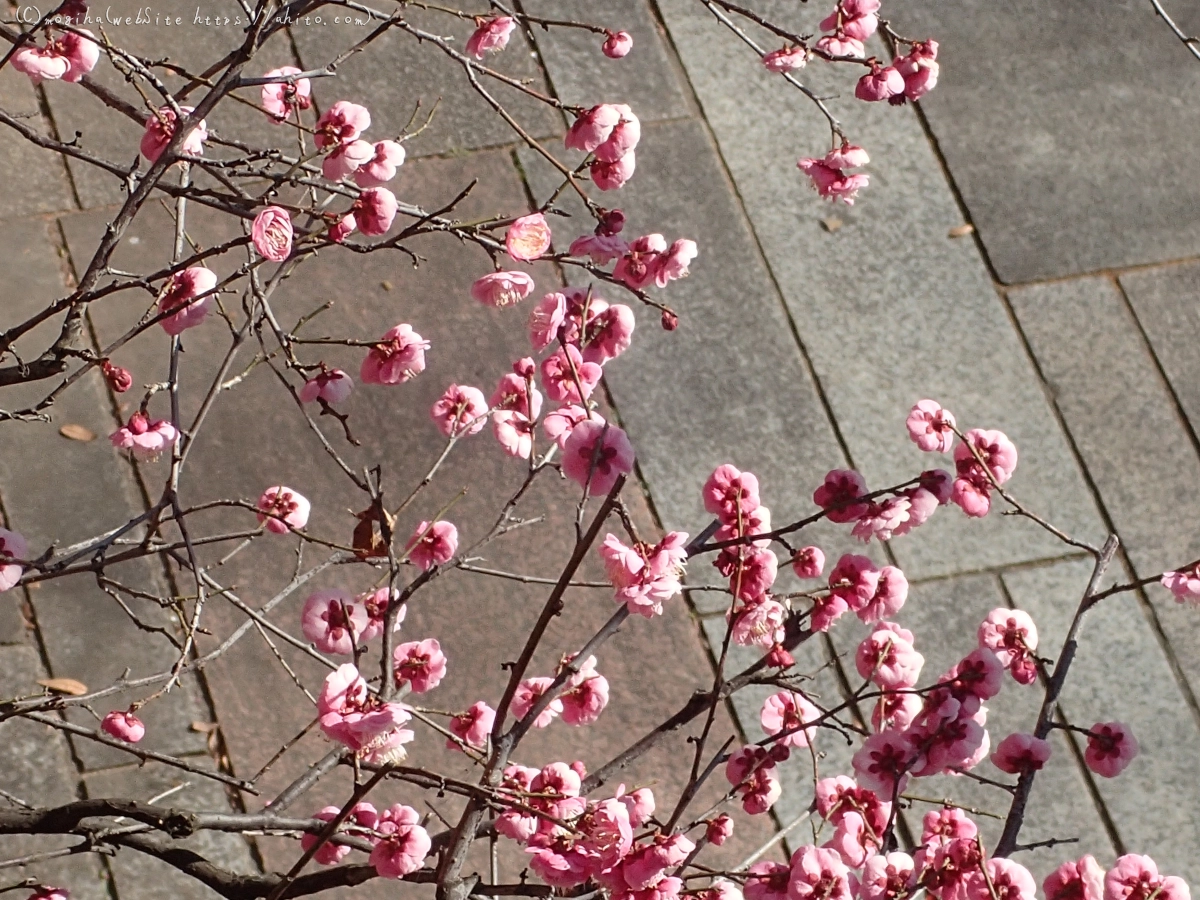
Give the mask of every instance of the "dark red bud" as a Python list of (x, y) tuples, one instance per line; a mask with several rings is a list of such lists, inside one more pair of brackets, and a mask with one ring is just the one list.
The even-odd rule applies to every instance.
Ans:
[(663, 329), (667, 331), (674, 331), (678, 326), (678, 317), (672, 310), (663, 310), (661, 318), (661, 324)]
[(128, 370), (112, 364), (109, 360), (104, 360), (102, 368), (102, 372), (110, 388), (117, 393), (125, 393), (132, 385), (132, 375)]

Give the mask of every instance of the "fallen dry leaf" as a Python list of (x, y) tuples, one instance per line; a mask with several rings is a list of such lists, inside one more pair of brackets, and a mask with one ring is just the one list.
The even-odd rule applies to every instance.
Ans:
[(36, 683), (52, 691), (73, 696), (81, 696), (88, 693), (88, 689), (86, 685), (77, 680), (69, 678), (52, 678), (48, 679), (39, 679)]
[(381, 287), (386, 291), (391, 291), (393, 286), (389, 280), (382, 280), (381, 283)]
[(69, 439), (82, 442), (90, 442), (96, 438), (96, 434), (92, 431), (84, 426), (76, 424), (67, 424), (60, 427), (59, 432), (61, 435)]
[(969, 235), (974, 232), (974, 225), (967, 223), (951, 228), (948, 233), (948, 238), (959, 238)]
[(826, 232), (833, 233), (840, 229), (844, 224), (842, 220), (836, 216), (833, 216), (822, 219), (820, 223)]

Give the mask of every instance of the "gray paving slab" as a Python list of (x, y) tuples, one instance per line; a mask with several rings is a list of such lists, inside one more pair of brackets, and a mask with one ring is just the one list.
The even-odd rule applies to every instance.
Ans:
[[(1098, 6), (1085, 0), (1024, 0), (1000, 5), (977, 0), (948, 4), (931, 0), (894, 0), (887, 14), (905, 34), (938, 39), (942, 76), (938, 87), (920, 103), (1000, 279), (1013, 283), (1192, 256), (1200, 252), (1200, 216), (1196, 183), (1183, 175), (1200, 164), (1200, 111), (1188, 101), (1200, 87), (1200, 67), (1145, 1), (1119, 0)], [(1200, 10), (1190, 3), (1166, 5), (1186, 34), (1200, 32)]]
[[(219, 0), (199, 6), (186, 0), (161, 0), (149, 6), (129, 0), (119, 0), (104, 7), (94, 6), (91, 15), (102, 17), (105, 30), (113, 44), (146, 59), (165, 59), (194, 73), (201, 72), (244, 40), (245, 15), (235, 0)], [(67, 141), (80, 131), (80, 147), (127, 168), (137, 157), (143, 126), (112, 110), (77, 84), (46, 82), (46, 95), (60, 133)], [(211, 135), (228, 137), (261, 146), (278, 146), (284, 132), (269, 123), (264, 114), (246, 105), (227, 98), (206, 121)], [(82, 161), (68, 161), (83, 207), (87, 208), (123, 201), (123, 181)], [(104, 54), (90, 77), (146, 112), (145, 102)], [(245, 74), (258, 75), (274, 67), (295, 63), (285, 34), (280, 34), (265, 46)], [(178, 90), (185, 82), (179, 77), (159, 69), (155, 72), (171, 90)], [(237, 153), (208, 142), (204, 155), (217, 158)], [(201, 18), (221, 17), (222, 25), (196, 23), (198, 12)], [(258, 88), (239, 92), (254, 103), (258, 103)], [(203, 89), (188, 97), (193, 106), (203, 95)], [(168, 27), (160, 21), (167, 18), (173, 23)], [(99, 26), (84, 25), (97, 33)], [(241, 14), (241, 25), (233, 22)], [(227, 15), (231, 24), (223, 24)]]
[[(154, 800), (156, 804), (180, 811), (225, 813), (232, 812), (222, 784), (152, 763), (144, 767), (116, 769), (95, 773), (84, 779), (89, 798), (129, 798), (144, 802)], [(221, 895), (164, 862), (132, 849), (120, 849), (110, 863), (118, 897), (122, 900), (154, 900), (167, 894), (180, 900), (210, 900)], [(241, 874), (258, 872), (246, 840), (239, 835), (205, 831), (185, 839), (171, 842), (171, 846), (193, 851), (225, 869)]]
[[(440, 97), (441, 101), (429, 128), (406, 144), (410, 155), (419, 156), (511, 143), (520, 139), (471, 86), (461, 65), (432, 44), (419, 44), (410, 35), (390, 32), (377, 39), (368, 50), (342, 63), (335, 79), (324, 79), (328, 84), (314, 83), (313, 90), (317, 102), (326, 106), (342, 98), (366, 105), (372, 112), (371, 140), (381, 140), (399, 135), (409, 121), (418, 100), (422, 105), (418, 125)], [(480, 83), (534, 137), (563, 133), (566, 127), (561, 117), (550, 107), (501, 82), (484, 77)], [(320, 67), (364, 36), (355, 28), (294, 26), (291, 31), (305, 68)], [(488, 56), (483, 64), (507, 76), (527, 82), (532, 89), (544, 93), (546, 86), (526, 38), (515, 31), (506, 50)], [(434, 12), (409, 9), (405, 20), (430, 33), (453, 38), (453, 46), (461, 52), (473, 29), (473, 23)]]
[[(804, 78), (820, 95), (841, 94), (836, 110), (847, 130), (871, 154), (871, 183), (852, 208), (833, 207), (812, 192), (794, 166), (795, 157), (823, 153), (829, 128), (813, 105), (769, 72), (699, 5), (681, 0), (665, 0), (659, 5), (751, 222), (858, 469), (873, 488), (893, 484), (943, 460), (921, 453), (909, 442), (903, 424), (912, 403), (932, 396), (954, 411), (961, 426), (1002, 429), (1019, 447), (1022, 460), (1010, 488), (1069, 531), (1097, 538), (1101, 529), (1093, 504), (1023, 349), (972, 243), (946, 237), (961, 215), (913, 111), (851, 101), (849, 75), (810, 64)], [(1060, 555), (1063, 547), (1030, 525), (994, 517), (965, 523), (958, 513), (943, 511), (912, 535), (893, 542), (893, 550), (910, 578), (924, 578)], [(766, 3), (758, 10), (804, 29), (815, 25), (818, 9), (797, 13), (790, 3)], [(825, 231), (820, 221), (834, 215), (845, 223), (834, 232)], [(697, 266), (696, 279), (715, 276)]]
[[(1174, 677), (1161, 653), (1153, 630), (1133, 594), (1103, 600), (1086, 618), (1079, 636), (1079, 648), (1063, 693), (1062, 706), (1071, 723), (1086, 728), (1097, 722), (1122, 721), (1131, 726), (1140, 747), (1140, 754), (1117, 779), (1095, 778), (1096, 786), (1112, 817), (1127, 852), (1152, 854), (1162, 871), (1180, 875), (1193, 884), (1200, 876), (1195, 850), (1200, 833), (1194, 814), (1200, 795), (1193, 773), (1200, 762), (1200, 746), (1195, 719), (1179, 692)], [(1092, 570), (1088, 560), (1005, 574), (1003, 578), (1015, 602), (1033, 616), (1041, 634), (1054, 635), (1055, 655)]]
[[(1020, 853), (1018, 859), (1034, 873), (1039, 882), (1065, 859), (1091, 853), (1107, 865), (1115, 858), (1112, 845), (1088, 791), (1087, 780), (1062, 734), (1052, 735), (1052, 757), (1038, 776), (1021, 835), (1021, 844), (1056, 838), (1078, 838), (1078, 846), (1042, 848)], [(993, 609), (1008, 606), (997, 575), (985, 575), (933, 581), (914, 585), (896, 620), (915, 634), (917, 650), (926, 658), (920, 685), (934, 684), (940, 675), (977, 647), (977, 628)], [(1015, 732), (1033, 732), (1043, 695), (1040, 684), (1021, 686), (1006, 674), (1000, 694), (988, 702), (987, 726), (993, 751), (1003, 738)], [(914, 780), (907, 792), (934, 799), (950, 798), (962, 804), (1007, 817), (1011, 799), (1007, 793), (961, 776), (939, 776)], [(1056, 629), (1053, 622), (1044, 627), (1038, 611), (1023, 606), (1026, 591), (1017, 606), (1033, 615), (1039, 631), (1039, 651), (1044, 655), (1056, 655), (1065, 627)], [(995, 847), (1003, 827), (1003, 820), (977, 814), (974, 818), (988, 847)], [(982, 776), (1008, 783), (1016, 781), (986, 760), (974, 771)], [(933, 806), (918, 802), (909, 818), (920, 828), (920, 817)]]
[(633, 48), (628, 56), (617, 60), (606, 58), (599, 49), (605, 37), (584, 30), (568, 28), (533, 29), (534, 40), (556, 94), (565, 103), (589, 107), (604, 102), (627, 103), (642, 122), (683, 117), (691, 114), (681, 76), (645, 0), (609, 0), (601, 6), (587, 0), (533, 0), (522, 7), (527, 14), (544, 18), (592, 23), (629, 33), (633, 39)]
[(1148, 339), (1152, 350), (1194, 432), (1200, 427), (1200, 349), (1191, 338), (1200, 326), (1200, 265), (1194, 263), (1176, 266), (1160, 267), (1123, 274), (1118, 281)]
[[(0, 788), (30, 804), (51, 806), (72, 802), (78, 798), (78, 774), (63, 733), (47, 726), (20, 719), (10, 719), (0, 724), (0, 744), (4, 749), (4, 765), (0, 769)], [(30, 876), (51, 885), (69, 888), (71, 896), (89, 900), (108, 900), (109, 894), (104, 868), (98, 856), (85, 853), (8, 870), (7, 876), (13, 883)], [(0, 696), (7, 698), (28, 695), (35, 681), (46, 676), (33, 646), (0, 647)], [(0, 838), (0, 858), (7, 860), (75, 845), (80, 839), (47, 835), (5, 835)]]
[[(1010, 291), (1010, 301), (1045, 376), (1056, 403), (1139, 577), (1148, 577), (1200, 557), (1200, 540), (1194, 528), (1195, 512), (1200, 506), (1200, 459), (1132, 315), (1113, 281), (1096, 277)], [(1200, 622), (1192, 609), (1178, 606), (1165, 589), (1153, 584), (1146, 591), (1176, 658), (1194, 689), (1200, 682)]]
[[(73, 208), (74, 204), (66, 171), (61, 159), (31, 144), (15, 131), (5, 126), (0, 131), (0, 169), (14, 177), (6, 178), (6, 188), (0, 201), (0, 219), (13, 219), (21, 216)], [(21, 117), (23, 124), (45, 134), (50, 133), (40, 111), (38, 96), (27, 76), (8, 67), (0, 71), (0, 108), (11, 115)]]

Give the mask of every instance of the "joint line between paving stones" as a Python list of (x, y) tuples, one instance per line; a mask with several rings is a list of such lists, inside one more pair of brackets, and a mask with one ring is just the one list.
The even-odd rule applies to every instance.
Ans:
[(966, 577), (990, 575), (1002, 575), (1006, 573), (1047, 568), (1065, 562), (1094, 559), (1089, 553), (1080, 551), (1052, 557), (1044, 557), (999, 565), (958, 571), (911, 580), (909, 585), (916, 586), (934, 584)]
[[(43, 84), (39, 84), (34, 87), (41, 114), (54, 140), (64, 143)], [(71, 194), (72, 199), (79, 210), (84, 208), (76, 183), (67, 160), (66, 154), (58, 154)]]
[(995, 285), (998, 290), (1015, 290), (1029, 287), (1058, 285), (1081, 278), (1098, 277), (1117, 279), (1125, 275), (1181, 266), (1200, 262), (1200, 255), (1190, 256), (1130, 265), (1097, 269), (1063, 275), (1006, 284), (996, 281)]
[[(999, 294), (1012, 323), (1042, 385), (1054, 416), (1068, 444), (1096, 505), (1105, 527), (1110, 534), (1119, 534), (1099, 489), (1087, 465), (1081, 450), (1059, 406), (1055, 390), (1035, 354), (1032, 346), (1013, 309), (1007, 290), (1001, 290)], [(1159, 620), (1144, 590), (1135, 591), (1142, 614), (1154, 633), (1179, 688), (1196, 724), (1200, 728), (1200, 703), (1183, 673)], [(1117, 551), (1126, 571), (1135, 578), (1139, 577), (1137, 568), (1133, 564), (1122, 541)]]

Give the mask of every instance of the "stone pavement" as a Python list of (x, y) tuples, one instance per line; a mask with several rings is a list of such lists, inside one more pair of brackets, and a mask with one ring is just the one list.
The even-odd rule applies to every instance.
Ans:
[[(1022, 452), (1013, 493), (1073, 535), (1096, 543), (1114, 529), (1124, 545), (1113, 578), (1143, 578), (1200, 556), (1194, 521), (1200, 505), (1200, 218), (1195, 178), (1200, 68), (1142, 0), (991, 3), (885, 0), (901, 33), (941, 40), (942, 82), (916, 109), (852, 103), (849, 82), (814, 63), (801, 75), (822, 95), (841, 94), (837, 110), (849, 133), (870, 150), (872, 183), (852, 208), (827, 206), (803, 185), (793, 159), (822, 151), (827, 127), (809, 103), (762, 67), (696, 0), (524, 0), (529, 15), (598, 18), (633, 31), (636, 49), (621, 63), (605, 60), (579, 34), (534, 31), (532, 49), (518, 35), (497, 64), (572, 103), (629, 102), (645, 125), (635, 178), (619, 195), (632, 232), (694, 237), (701, 248), (690, 277), (668, 291), (683, 323), (669, 335), (642, 309), (634, 347), (606, 372), (611, 402), (635, 444), (649, 503), (635, 512), (643, 522), (696, 532), (705, 525), (698, 485), (722, 461), (756, 472), (778, 523), (811, 512), (811, 490), (830, 467), (855, 466), (873, 486), (893, 483), (927, 462), (907, 441), (902, 421), (915, 399), (935, 396), (968, 425), (1003, 429)], [(1066, 855), (1151, 852), (1165, 870), (1200, 884), (1197, 768), (1200, 763), (1200, 616), (1156, 586), (1103, 603), (1088, 619), (1062, 709), (1074, 725), (1117, 719), (1132, 724), (1143, 754), (1111, 783), (1086, 772), (1075, 740), (1058, 735), (1022, 840), (1080, 837), (1080, 846), (1021, 854), (1038, 875)], [(351, 414), (364, 446), (348, 455), (356, 464), (386, 456), (395, 491), (421, 474), (440, 450), (423, 412), (451, 379), (489, 386), (526, 345), (512, 313), (460, 302), (486, 257), (465, 266), (457, 248), (429, 241), (419, 270), (376, 256), (325, 255), (280, 296), (290, 316), (334, 298), (344, 327), (374, 335), (403, 317), (434, 343), (427, 374), (401, 389), (356, 394)], [(968, 652), (974, 627), (996, 605), (1026, 608), (1038, 623), (1044, 654), (1054, 656), (1088, 576), (1090, 563), (1028, 522), (994, 515), (975, 522), (944, 510), (917, 533), (870, 552), (904, 567), (914, 589), (898, 620), (917, 631), (931, 677)], [(470, 175), (482, 178), (463, 215), (486, 215), (544, 197), (555, 184), (545, 165), (488, 117), (436, 50), (388, 38), (316, 87), (318, 101), (371, 98), (379, 136), (401, 129), (417, 103), (444, 97), (431, 127), (414, 140), (397, 184), (407, 200), (447, 200)], [(103, 442), (69, 444), (54, 429), (72, 421), (107, 435), (116, 420), (100, 383), (83, 383), (56, 407), (55, 428), (0, 427), (0, 499), (6, 520), (38, 542), (84, 535), (156, 490), (161, 468), (125, 466)], [(20, 173), (0, 202), (10, 241), (0, 286), (0, 327), (63, 290), (120, 197), (116, 183), (0, 135), (0, 164)], [(342, 511), (357, 500), (314, 452), (260, 367), (239, 388), (237, 406), (218, 407), (192, 460), (194, 490), (254, 496), (268, 483), (304, 484), (318, 529), (349, 529)], [(0, 595), (0, 675), (8, 697), (49, 673), (101, 684), (120, 673), (108, 649), (137, 639), (143, 672), (171, 659), (91, 585), (50, 582), (25, 596)], [(246, 645), (208, 669), (150, 723), (158, 748), (208, 761), (192, 722), (216, 719), (233, 772), (247, 778), (311, 719), (311, 704), (261, 646)], [(614, 704), (593, 730), (585, 761), (594, 766), (709, 676), (705, 637), (720, 646), (724, 609), (697, 592), (691, 611), (627, 627), (600, 663), (614, 685)], [(450, 649), (452, 675), (437, 702), (455, 709), (491, 692), (505, 648), (495, 634), (517, 634), (542, 601), (544, 590), (454, 573), (405, 622), (407, 640), (436, 634)], [(63, 798), (125, 792), (213, 809), (225, 800), (210, 782), (151, 766), (139, 773), (98, 747), (8, 722), (5, 791)], [(34, 90), (12, 71), (0, 71), (0, 104), (120, 159), (131, 158), (137, 134), (106, 130), (91, 98), (62, 83)], [(102, 865), (83, 855), (61, 864), (78, 896), (146, 897), (147, 883), (212, 896), (121, 856)], [(484, 437), (451, 459), (445, 480), (425, 501), (429, 513), (470, 481), (510, 485), (521, 475)], [(221, 568), (224, 583), (251, 604), (264, 600), (288, 578), (290, 547), (279, 541)], [(830, 641), (810, 642), (802, 659), (823, 699), (837, 702), (857, 635), (841, 624)], [(991, 710), (992, 741), (1032, 725), (1038, 697), (1009, 683)], [(163, 256), (167, 217), (156, 212), (134, 227), (116, 265), (142, 267)], [(212, 848), (229, 866), (288, 865), (296, 845), (267, 838)], [(93, 307), (91, 325), (101, 343), (144, 307), (144, 298), (121, 294)], [(295, 27), (296, 64), (316, 66), (356, 37)], [(1002, 814), (1007, 795), (959, 777), (921, 787)], [(115, 357), (146, 382), (163, 375), (162, 343), (148, 334)], [(811, 761), (795, 761), (776, 819), (784, 824), (808, 808)], [(604, 619), (609, 607), (576, 599), (551, 644), (562, 647)], [(805, 32), (827, 11), (818, 4), (755, 0), (754, 8)], [(217, 327), (188, 332), (189, 366), (202, 373), (224, 346)], [(545, 532), (518, 536), (512, 545), (547, 573), (563, 551)], [(720, 731), (756, 737), (762, 690), (734, 704)], [(311, 734), (262, 786), (268, 797), (324, 748)], [(175, 51), (184, 62), (215, 56), (232, 37), (191, 30)], [(857, 545), (842, 529), (820, 526), (812, 535), (832, 559)], [(531, 745), (531, 755), (557, 759), (571, 736), (551, 727)], [(517, 104), (538, 137), (562, 134), (563, 120)], [(195, 211), (188, 229), (206, 247), (222, 239), (221, 225)], [(271, 133), (257, 116), (238, 108), (213, 127)], [(307, 657), (279, 649), (311, 691), (323, 674)], [(538, 495), (554, 524), (574, 515), (559, 490)], [(453, 515), (469, 534), (486, 499), (467, 495)], [(823, 772), (845, 770), (847, 749), (826, 739)], [(242, 621), (232, 606), (213, 605), (216, 636)], [(173, 575), (145, 567), (121, 575), (129, 583), (159, 583)], [(628, 776), (633, 783), (686, 746), (681, 740)], [(162, 46), (134, 28), (121, 35), (147, 53)], [(1200, 13), (1179, 3), (1178, 22), (1200, 32)], [(199, 374), (183, 388), (185, 408), (196, 408)], [(293, 622), (300, 597), (277, 610), (279, 621)], [(966, 220), (975, 237), (947, 236)], [(533, 266), (540, 285), (559, 275)]]

